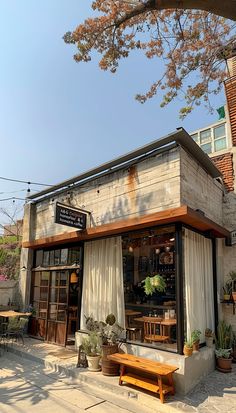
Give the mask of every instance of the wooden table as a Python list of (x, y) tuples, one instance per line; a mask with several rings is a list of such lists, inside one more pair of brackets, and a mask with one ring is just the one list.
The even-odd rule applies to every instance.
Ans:
[[(121, 365), (120, 376), (119, 381), (119, 385), (121, 385), (125, 382), (145, 389), (155, 393), (159, 394), (161, 402), (164, 403), (164, 396), (170, 392), (173, 396), (175, 392), (174, 385), (173, 374), (178, 368), (178, 367), (154, 361), (149, 359), (143, 358), (128, 354), (122, 354), (116, 353), (106, 357), (112, 361)], [(163, 378), (166, 378), (167, 384), (163, 384)]]
[(0, 317), (8, 318), (10, 317), (14, 317), (29, 316), (32, 314), (30, 313), (17, 312), (15, 311), (11, 310), (8, 310), (4, 311), (0, 311)]
[[(176, 319), (166, 319), (158, 317), (152, 317), (154, 323), (161, 325), (160, 326), (160, 334), (164, 336), (170, 336), (170, 331), (171, 327), (176, 325), (177, 323)], [(144, 323), (145, 319), (145, 317), (139, 317), (134, 319), (136, 321)]]

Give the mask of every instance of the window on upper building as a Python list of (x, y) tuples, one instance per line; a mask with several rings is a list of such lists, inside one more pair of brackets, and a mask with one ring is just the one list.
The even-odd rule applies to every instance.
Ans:
[(191, 136), (196, 143), (200, 146), (205, 153), (210, 154), (214, 152), (220, 151), (227, 148), (226, 128), (226, 124), (225, 123), (221, 123), (221, 124), (207, 128), (207, 129), (200, 130), (193, 134)]

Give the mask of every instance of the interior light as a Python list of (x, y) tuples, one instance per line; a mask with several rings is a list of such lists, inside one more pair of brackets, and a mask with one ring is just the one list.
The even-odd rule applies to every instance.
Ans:
[(76, 272), (72, 272), (70, 275), (70, 283), (74, 284), (78, 282), (78, 276)]

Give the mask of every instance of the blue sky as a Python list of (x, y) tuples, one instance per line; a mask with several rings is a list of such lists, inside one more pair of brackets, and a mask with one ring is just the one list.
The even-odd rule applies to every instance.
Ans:
[[(96, 59), (89, 64), (78, 64), (73, 61), (76, 46), (66, 45), (62, 39), (63, 34), (68, 30), (72, 30), (90, 14), (90, 1), (66, 0), (0, 0), (0, 51), (1, 55), (0, 78), (0, 118), (1, 156), (0, 176), (11, 178), (54, 184), (145, 144), (170, 132), (182, 125), (189, 132), (218, 120), (216, 114), (210, 115), (203, 106), (196, 109), (184, 122), (179, 119), (178, 112), (183, 103), (180, 99), (163, 109), (159, 107), (160, 99), (154, 99), (142, 105), (133, 99), (136, 93), (145, 91), (158, 76), (160, 69), (157, 61), (147, 61), (141, 53), (132, 55), (129, 59), (121, 62), (119, 70), (115, 75), (101, 71), (98, 67)], [(27, 185), (10, 183), (0, 180), (0, 199), (10, 196), (25, 197)], [(215, 99), (215, 107), (221, 106), (225, 99), (223, 94)], [(11, 208), (12, 202), (0, 202), (2, 208)], [(7, 194), (7, 192), (20, 190), (19, 194)], [(32, 185), (32, 190), (41, 188)]]

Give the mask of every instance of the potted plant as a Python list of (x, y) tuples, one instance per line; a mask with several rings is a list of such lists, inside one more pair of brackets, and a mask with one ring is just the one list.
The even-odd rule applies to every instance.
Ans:
[(189, 356), (188, 357), (192, 355), (193, 351), (193, 345), (191, 337), (190, 339), (185, 341), (184, 346), (183, 352), (185, 356)]
[(193, 345), (193, 351), (199, 351), (199, 347), (200, 341), (201, 331), (199, 330), (194, 330), (191, 334), (191, 338)]
[(223, 287), (223, 295), (224, 301), (230, 301), (232, 292), (232, 281), (233, 280), (229, 279), (225, 282), (225, 285)]
[(164, 279), (161, 275), (157, 274), (153, 276), (148, 276), (142, 281), (144, 284), (144, 288), (143, 286), (146, 295), (151, 295), (155, 292), (164, 292), (166, 288), (166, 283)]
[(235, 303), (236, 301), (236, 271), (230, 271), (228, 275), (228, 276), (231, 280), (232, 284), (232, 298), (234, 301)]
[(231, 371), (232, 367), (232, 356), (231, 358), (232, 347), (233, 337), (232, 326), (225, 323), (225, 321), (221, 321), (218, 326), (217, 328), (216, 347), (215, 352), (217, 364), (217, 368), (218, 370), (226, 373)]
[(210, 328), (206, 328), (205, 331), (205, 336), (206, 346), (212, 348), (213, 346), (214, 334), (212, 330)]
[(100, 365), (99, 364), (101, 358), (101, 354), (100, 339), (97, 333), (93, 331), (89, 333), (87, 337), (82, 338), (82, 348), (86, 355), (87, 360), (88, 364), (88, 370), (93, 371), (100, 371), (101, 369)]
[(233, 333), (232, 348), (232, 352), (233, 362), (236, 363), (236, 333)]
[(96, 321), (91, 317), (86, 318), (86, 326), (88, 330), (96, 331), (99, 336), (101, 341), (102, 355), (102, 373), (105, 375), (112, 376), (119, 375), (119, 365), (107, 359), (107, 356), (118, 352), (118, 341), (124, 329), (116, 323), (116, 319), (114, 314), (109, 314), (106, 318), (105, 322), (101, 321)]

